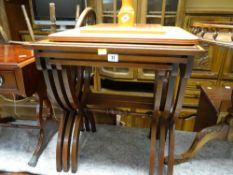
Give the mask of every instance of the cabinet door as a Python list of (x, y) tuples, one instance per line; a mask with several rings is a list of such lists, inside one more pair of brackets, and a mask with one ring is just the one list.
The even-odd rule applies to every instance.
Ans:
[(228, 51), (226, 55), (227, 55), (226, 58), (225, 62), (224, 63), (223, 70), (223, 74), (222, 78), (225, 80), (229, 80), (233, 81), (233, 53), (232, 49), (228, 49)]
[(141, 0), (139, 6), (143, 7), (145, 7), (140, 9), (140, 17), (139, 21), (142, 23), (154, 23), (164, 25), (175, 25), (176, 13), (178, 0)]

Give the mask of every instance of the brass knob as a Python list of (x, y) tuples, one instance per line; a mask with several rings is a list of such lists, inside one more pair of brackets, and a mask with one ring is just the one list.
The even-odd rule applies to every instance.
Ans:
[(4, 79), (0, 74), (0, 88), (4, 83)]

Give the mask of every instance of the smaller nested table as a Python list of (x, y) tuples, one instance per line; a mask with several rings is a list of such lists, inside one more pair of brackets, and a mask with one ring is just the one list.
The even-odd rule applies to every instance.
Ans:
[[(0, 126), (5, 127), (11, 127), (34, 128), (40, 130), (40, 134), (38, 139), (38, 143), (36, 147), (32, 157), (28, 164), (35, 167), (39, 157), (51, 138), (57, 130), (57, 123), (52, 119), (53, 111), (49, 100), (48, 99), (45, 85), (43, 75), (36, 69), (35, 58), (32, 50), (30, 50), (18, 45), (2, 44), (0, 46), (0, 93), (4, 95), (5, 94), (12, 94), (20, 95), (24, 97), (30, 97), (36, 92), (39, 98), (39, 110), (37, 111), (37, 115), (38, 125), (31, 125), (14, 122), (8, 122), (2, 118), (0, 121)], [(47, 115), (50, 116), (46, 119), (43, 119), (42, 115), (43, 113), (43, 102), (50, 110), (50, 114)]]

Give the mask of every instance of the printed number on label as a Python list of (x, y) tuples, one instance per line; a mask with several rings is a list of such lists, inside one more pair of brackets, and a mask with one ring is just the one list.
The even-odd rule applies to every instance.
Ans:
[(108, 54), (108, 62), (118, 62), (119, 60), (119, 55), (117, 54)]

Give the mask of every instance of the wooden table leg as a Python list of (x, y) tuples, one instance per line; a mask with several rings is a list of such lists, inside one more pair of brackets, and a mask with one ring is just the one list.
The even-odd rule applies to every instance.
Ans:
[(168, 155), (168, 172), (167, 170), (168, 174), (167, 172), (168, 175), (173, 175), (174, 158), (174, 154), (175, 142), (175, 126), (174, 119), (171, 119), (170, 123), (169, 121), (169, 128), (168, 126), (169, 134), (169, 143), (168, 150), (169, 148)]
[[(225, 125), (219, 124), (221, 125), (218, 125), (203, 129), (202, 131), (197, 134), (190, 148), (185, 152), (179, 155), (175, 155), (175, 164), (179, 164), (187, 161), (195, 156), (202, 148), (206, 143), (212, 140), (226, 140), (226, 139), (230, 125)], [(167, 161), (164, 162), (167, 163)]]
[(62, 156), (63, 168), (64, 172), (68, 172), (70, 167), (70, 150), (71, 138), (73, 130), (73, 126), (76, 113), (77, 112), (71, 112), (69, 116), (68, 117), (67, 126), (66, 124), (65, 134), (63, 140), (63, 147)]
[[(39, 158), (43, 151), (44, 150), (51, 139), (56, 132), (58, 128), (58, 123), (54, 120), (51, 119), (51, 116), (47, 119), (43, 120), (42, 118), (43, 112), (43, 99), (41, 98), (39, 99), (40, 103), (39, 101), (38, 121), (40, 126), (40, 132), (38, 142), (35, 150), (32, 157), (28, 163), (29, 166), (35, 167)], [(51, 115), (51, 113), (49, 114)]]
[(149, 175), (153, 175), (154, 173), (155, 157), (155, 153), (156, 139), (157, 123), (156, 119), (152, 119), (151, 124), (151, 138), (150, 136), (151, 140), (150, 145), (149, 162)]
[(62, 159), (63, 142), (65, 133), (66, 126), (69, 114), (69, 112), (68, 111), (64, 111), (64, 113), (63, 117), (61, 117), (59, 126), (57, 142), (56, 151), (56, 167), (58, 172), (61, 172), (63, 170)]
[(76, 116), (74, 124), (74, 129), (72, 143), (72, 147), (71, 154), (72, 158), (71, 165), (71, 169), (72, 173), (75, 173), (77, 171), (78, 165), (78, 157), (79, 143), (79, 139), (81, 128), (83, 118), (80, 114)]
[(149, 164), (149, 174), (152, 175), (154, 174), (155, 156), (156, 139), (157, 133), (157, 122), (160, 116), (160, 108), (162, 96), (163, 86), (166, 72), (164, 71), (157, 71), (156, 74), (156, 78), (157, 82), (154, 85), (155, 89), (154, 90), (154, 110), (153, 117), (151, 123), (150, 137), (151, 139), (150, 147)]
[(161, 117), (160, 120), (160, 124), (159, 122), (160, 128), (159, 133), (160, 131), (159, 140), (159, 155), (158, 170), (158, 175), (163, 175), (164, 159), (165, 144), (166, 140), (166, 121), (165, 119)]

